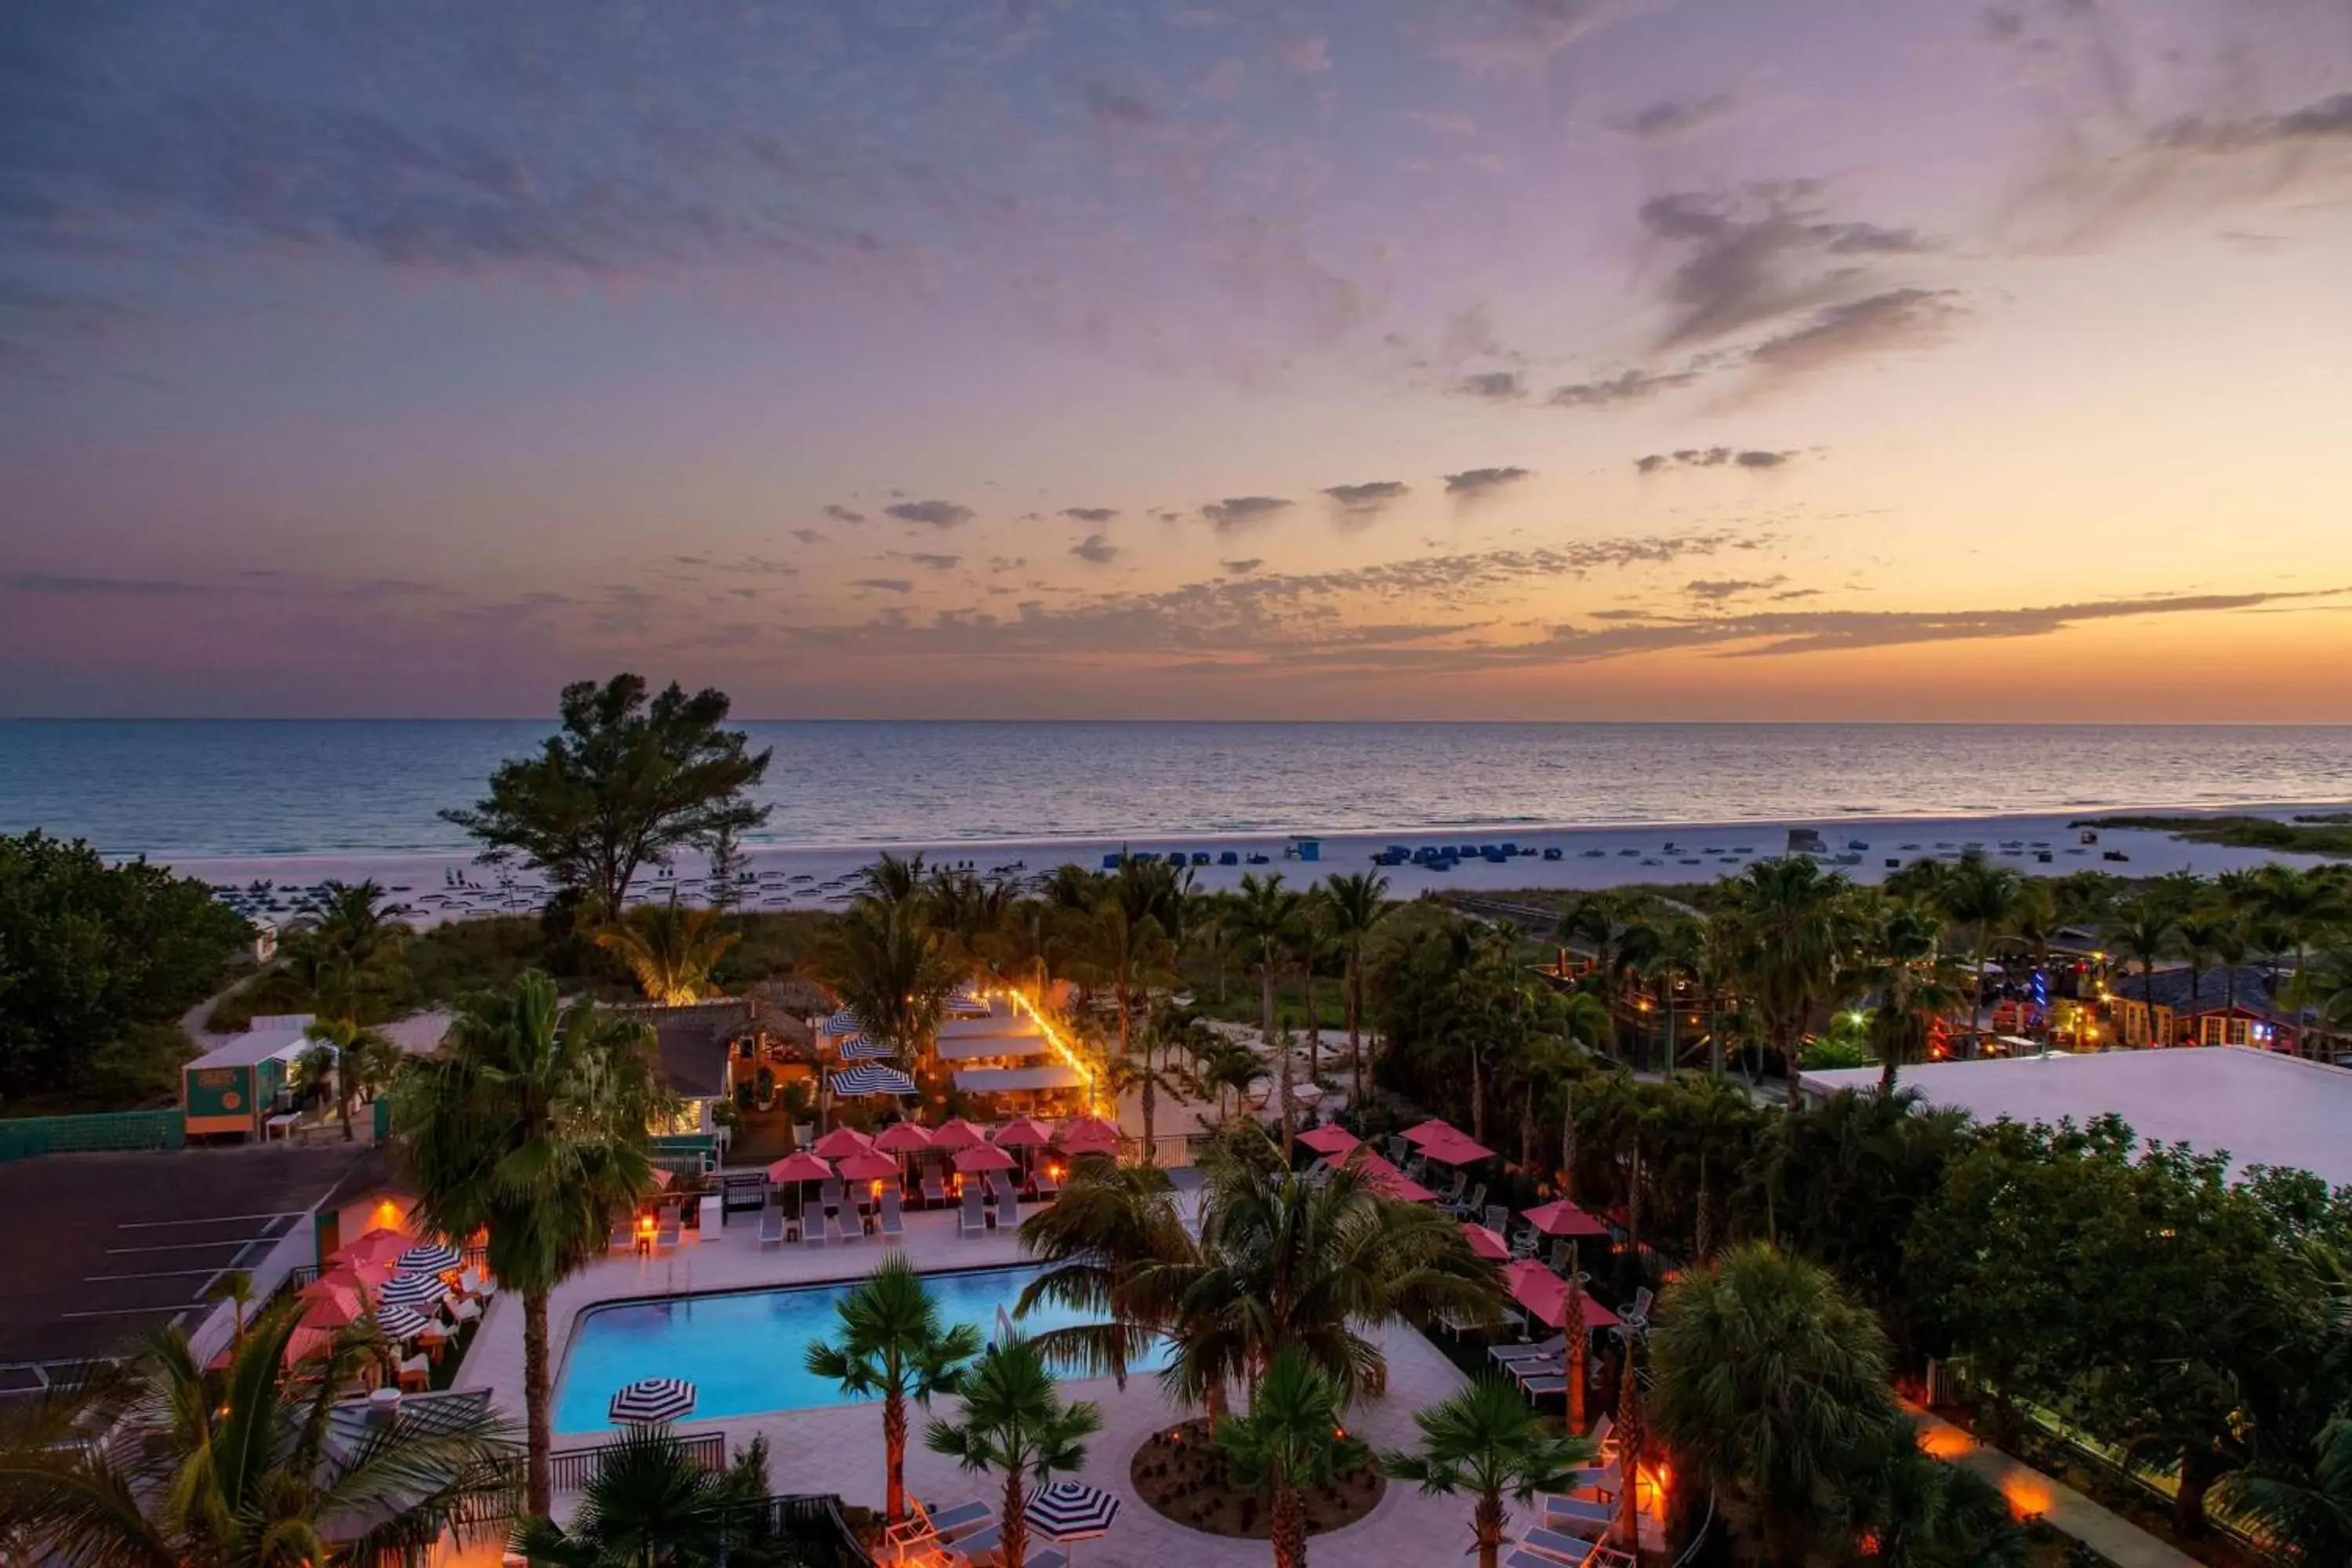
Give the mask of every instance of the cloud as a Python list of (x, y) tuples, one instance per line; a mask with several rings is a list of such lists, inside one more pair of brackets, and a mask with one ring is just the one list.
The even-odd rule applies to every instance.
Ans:
[(1820, 309), (1801, 326), (1758, 343), (1745, 354), (1746, 362), (1776, 381), (1797, 377), (1889, 351), (1926, 346), (1940, 341), (1951, 326), (1969, 312), (1955, 290), (1903, 288)]
[(1798, 452), (1760, 449), (1738, 449), (1719, 446), (1705, 449), (1686, 448), (1669, 453), (1646, 455), (1633, 460), (1637, 471), (1646, 476), (1674, 468), (1701, 468), (1731, 466), (1758, 472), (1780, 468), (1799, 457)]
[(1867, 288), (1868, 264), (1878, 259), (1923, 254), (1933, 247), (1913, 230), (1824, 218), (1815, 181), (1751, 183), (1730, 194), (1686, 192), (1654, 196), (1639, 209), (1639, 221), (1654, 240), (1685, 253), (1665, 279), (1664, 292), (1676, 315), (1664, 340), (1669, 346), (1716, 340), (1794, 310), (1827, 306)]
[(1219, 565), (1229, 576), (1248, 576), (1259, 571), (1265, 564), (1263, 558), (1242, 558), (1236, 559), (1221, 560)]
[(1108, 542), (1105, 535), (1097, 532), (1090, 534), (1069, 549), (1069, 553), (1093, 564), (1107, 564), (1116, 559), (1121, 552)]
[(1466, 395), (1493, 400), (1511, 400), (1523, 396), (1524, 387), (1518, 373), (1498, 371), (1475, 374), (1464, 377), (1457, 384), (1457, 390)]
[(1272, 51), (1275, 61), (1282, 69), (1296, 74), (1318, 74), (1330, 69), (1328, 40), (1320, 35), (1291, 35), (1276, 41)]
[(937, 571), (952, 570), (961, 564), (963, 559), (960, 554), (896, 551), (888, 552), (888, 559), (902, 561)]
[(1470, 469), (1444, 475), (1445, 491), (1465, 498), (1484, 496), (1529, 477), (1531, 471), (1517, 466)]
[(1658, 100), (1611, 123), (1612, 129), (1631, 139), (1655, 143), (1680, 140), (1728, 118), (1738, 108), (1737, 95), (1727, 92), (1688, 100)]
[(1475, 137), (1478, 128), (1475, 121), (1463, 116), (1425, 110), (1415, 109), (1404, 111), (1407, 119), (1438, 134), (1464, 139)]
[(1364, 517), (1376, 513), (1410, 493), (1410, 487), (1400, 481), (1371, 481), (1360, 483), (1337, 485), (1324, 489), (1320, 493), (1331, 501), (1336, 510), (1344, 514)]
[(1087, 106), (1089, 116), (1099, 128), (1130, 130), (1150, 126), (1160, 119), (1159, 110), (1139, 96), (1097, 85), (1089, 89), (1087, 95)]
[(1759, 593), (1777, 587), (1787, 580), (1784, 575), (1760, 579), (1697, 579), (1685, 584), (1684, 592), (1692, 598), (1712, 603), (1721, 603), (1733, 598)]
[(1769, 597), (1775, 602), (1787, 602), (1811, 599), (1822, 595), (1822, 590), (1815, 588), (1801, 588), (1786, 590), (1772, 594)]
[(865, 514), (838, 504), (829, 504), (823, 508), (823, 515), (832, 520), (847, 524), (858, 524), (866, 521)]
[(1268, 520), (1273, 515), (1291, 507), (1294, 503), (1286, 499), (1261, 496), (1244, 496), (1206, 504), (1200, 508), (1200, 514), (1221, 532)]
[(1655, 8), (1656, 0), (1466, 0), (1446, 11), (1467, 24), (1464, 34), (1440, 46), (1439, 56), (1475, 74), (1520, 76), (1542, 72), (1554, 58), (1596, 32), (1629, 16)]
[(1003, 574), (1024, 569), (1028, 565), (1027, 557), (997, 555), (990, 557), (987, 568), (992, 573)]
[(1694, 368), (1673, 373), (1629, 369), (1613, 377), (1556, 387), (1544, 399), (1553, 406), (1570, 408), (1602, 408), (1643, 401), (1696, 384), (1700, 373)]
[(1059, 515), (1065, 518), (1086, 523), (1098, 525), (1109, 522), (1120, 515), (1116, 509), (1089, 507), (1063, 508)]
[(928, 525), (944, 529), (954, 528), (971, 521), (976, 514), (971, 508), (946, 500), (929, 500), (893, 504), (885, 509), (887, 516), (905, 522)]
[(910, 580), (900, 578), (870, 577), (851, 580), (849, 586), (901, 595), (911, 593), (915, 585)]
[(128, 578), (30, 572), (11, 574), (0, 580), (10, 591), (26, 595), (73, 597), (122, 597), (143, 598), (174, 597), (198, 595), (207, 591), (198, 584), (180, 580)]
[(828, 536), (817, 530), (807, 528), (801, 528), (792, 531), (792, 537), (802, 544), (813, 546), (826, 541)]
[(1228, 57), (1220, 59), (1196, 74), (1192, 80), (1192, 89), (1199, 96), (1220, 100), (1230, 100), (1237, 95), (1244, 79), (1245, 68), (1244, 62), (1236, 58)]

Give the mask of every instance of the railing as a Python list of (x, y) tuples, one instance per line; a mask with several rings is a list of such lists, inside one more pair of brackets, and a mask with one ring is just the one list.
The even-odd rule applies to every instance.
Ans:
[(185, 1120), (181, 1109), (0, 1120), (0, 1162), (59, 1153), (142, 1151), (176, 1149), (185, 1145)]
[[(556, 1451), (550, 1456), (551, 1483), (556, 1492), (580, 1490), (593, 1479), (604, 1456), (618, 1446), (609, 1443), (582, 1448)], [(678, 1447), (688, 1459), (706, 1469), (719, 1470), (726, 1465), (725, 1434), (716, 1432), (677, 1438)]]
[(868, 1568), (875, 1563), (842, 1514), (839, 1498), (832, 1493), (772, 1496), (768, 1500), (770, 1527), (775, 1531), (795, 1526), (828, 1536), (834, 1545), (835, 1568)]

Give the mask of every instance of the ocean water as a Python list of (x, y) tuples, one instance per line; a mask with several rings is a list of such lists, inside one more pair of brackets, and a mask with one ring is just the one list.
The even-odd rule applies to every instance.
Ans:
[[(792, 721), (744, 725), (775, 756), (759, 797), (775, 809), (760, 840), (775, 845), (837, 845), (1108, 837), (1979, 815), (2128, 806), (2215, 806), (2352, 799), (2352, 727)], [(549, 730), (538, 721), (0, 721), (0, 829), (86, 837), (108, 853), (177, 858), (464, 850), (469, 846), (435, 813), (472, 801), (498, 760), (531, 750)]]

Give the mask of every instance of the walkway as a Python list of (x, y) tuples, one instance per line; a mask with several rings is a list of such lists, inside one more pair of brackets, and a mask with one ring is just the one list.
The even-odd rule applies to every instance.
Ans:
[(2199, 1562), (2087, 1498), (2000, 1450), (1984, 1446), (1962, 1429), (1921, 1409), (1911, 1407), (1924, 1450), (1969, 1471), (1997, 1488), (2019, 1514), (2038, 1515), (2054, 1529), (2083, 1543), (2118, 1568), (2202, 1568)]

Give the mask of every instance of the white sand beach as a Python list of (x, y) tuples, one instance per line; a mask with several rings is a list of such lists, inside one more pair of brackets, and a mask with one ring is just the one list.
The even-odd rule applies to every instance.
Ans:
[[(1927, 855), (1955, 858), (1971, 846), (2024, 874), (2060, 875), (2089, 868), (2137, 878), (2185, 870), (2203, 875), (2278, 860), (2305, 866), (2323, 863), (2315, 858), (2188, 842), (2158, 831), (2105, 829), (2086, 844), (2074, 823), (2096, 812), (2076, 811), (2000, 816), (1816, 818), (1807, 821), (1496, 829), (1432, 829), (1320, 837), (1311, 861), (1293, 836), (1257, 835), (751, 848), (747, 860), (758, 881), (740, 905), (759, 910), (840, 908), (852, 894), (851, 879), (881, 852), (920, 853), (933, 865), (968, 865), (981, 874), (1040, 876), (1066, 862), (1098, 868), (1121, 852), (1184, 855), (1201, 889), (1230, 889), (1248, 872), (1280, 872), (1293, 883), (1377, 868), (1400, 900), (1432, 892), (1552, 889), (1603, 889), (1640, 884), (1706, 882), (1790, 848), (1792, 830), (1818, 833), (1829, 863), (1857, 881), (1875, 882), (1895, 866)], [(243, 886), (260, 879), (294, 890), (325, 879), (376, 879), (422, 922), (536, 909), (544, 890), (537, 876), (477, 865), (465, 855), (352, 855), (179, 860), (174, 869), (217, 883)], [(1441, 846), (1512, 846), (1517, 852), (1497, 862), (1468, 853), (1448, 870), (1413, 863), (1375, 868), (1372, 856), (1391, 847)], [(641, 895), (699, 902), (707, 893), (699, 856), (677, 862), (671, 877), (641, 876)], [(2325, 808), (2302, 805), (2260, 810), (2280, 817)], [(448, 886), (451, 875), (464, 875), (468, 887)]]

